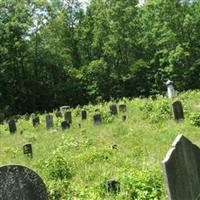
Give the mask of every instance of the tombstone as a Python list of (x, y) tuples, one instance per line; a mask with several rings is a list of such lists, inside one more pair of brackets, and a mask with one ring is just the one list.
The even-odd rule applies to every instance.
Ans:
[(61, 105), (60, 110), (63, 115), (65, 111), (71, 108), (69, 107), (71, 106), (62, 106)]
[(175, 96), (175, 91), (173, 86), (173, 82), (169, 80), (166, 82), (167, 90), (168, 99), (169, 98), (173, 98), (171, 97)]
[(67, 121), (63, 121), (61, 124), (62, 131), (63, 130), (71, 128), (70, 127), (70, 123)]
[(87, 112), (84, 110), (82, 110), (81, 113), (81, 118), (82, 120), (86, 120), (87, 118)]
[(53, 116), (49, 114), (47, 115), (46, 116), (46, 128), (48, 129), (53, 128), (54, 124), (53, 126)]
[(162, 162), (164, 173), (165, 180), (168, 192), (168, 196), (170, 200), (200, 200), (200, 149), (189, 140), (182, 135), (177, 136), (177, 137), (172, 145), (172, 148), (168, 152), (165, 158)]
[(102, 123), (102, 119), (100, 114), (96, 114), (93, 116), (94, 124), (96, 124), (97, 125)]
[(67, 122), (71, 124), (72, 122), (72, 118), (71, 111), (67, 111), (64, 116), (65, 121), (69, 121)]
[(116, 144), (114, 144), (110, 147), (113, 149), (118, 149), (118, 145)]
[(113, 179), (109, 180), (108, 179), (105, 183), (105, 189), (107, 193), (114, 193), (115, 194), (120, 192), (120, 183), (117, 181)]
[(38, 175), (37, 173), (30, 169), (26, 167), (19, 165), (8, 165), (0, 167), (0, 199), (3, 200), (48, 200), (47, 190), (43, 181)]
[(29, 120), (30, 116), (27, 112), (24, 116), (24, 118), (27, 122)]
[(174, 119), (177, 121), (184, 119), (184, 116), (182, 104), (180, 101), (175, 101), (172, 105), (173, 109)]
[(126, 104), (122, 104), (120, 105), (119, 106), (119, 112), (126, 112), (127, 111), (127, 107)]
[(60, 111), (56, 111), (56, 113), (55, 114), (57, 118), (62, 118), (62, 112)]
[(113, 115), (117, 115), (118, 113), (117, 108), (118, 107), (114, 104), (110, 106), (110, 113)]
[(23, 145), (23, 151), (24, 155), (30, 156), (32, 159), (33, 155), (32, 150), (32, 146), (29, 142), (28, 144)]
[(36, 116), (32, 119), (33, 127), (37, 127), (40, 123), (40, 121), (39, 116)]
[(14, 119), (13, 119), (11, 120), (10, 120), (8, 124), (10, 133), (12, 134), (16, 132), (17, 130), (16, 123)]
[(127, 116), (125, 114), (124, 116), (123, 114), (122, 119), (123, 122), (127, 120)]

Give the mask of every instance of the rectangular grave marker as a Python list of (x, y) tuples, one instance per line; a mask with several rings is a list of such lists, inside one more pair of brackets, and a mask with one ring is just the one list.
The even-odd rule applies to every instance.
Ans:
[(29, 142), (28, 144), (23, 145), (23, 153), (26, 155), (31, 157), (32, 158), (33, 157), (32, 150), (32, 146)]
[(118, 107), (114, 104), (110, 106), (110, 113), (113, 115), (117, 115), (118, 113), (117, 108)]
[(64, 116), (65, 121), (66, 121), (71, 124), (72, 122), (72, 116), (71, 111), (67, 111)]
[(40, 123), (40, 121), (39, 116), (35, 116), (35, 118), (34, 116), (32, 120), (33, 126), (33, 127), (37, 127)]
[(48, 129), (53, 128), (54, 124), (53, 126), (53, 116), (49, 114), (46, 116), (46, 128)]
[(182, 104), (180, 101), (175, 101), (172, 105), (173, 109), (174, 119), (177, 121), (184, 119), (184, 116)]
[(122, 112), (126, 112), (127, 108), (126, 104), (120, 104), (119, 107), (119, 111)]
[(10, 120), (8, 124), (10, 133), (12, 134), (16, 132), (17, 130), (16, 123), (14, 119), (13, 119), (11, 120)]
[(166, 184), (167, 185), (169, 200), (200, 200), (200, 149), (189, 140), (185, 137), (183, 135), (179, 135), (175, 140), (171, 148), (168, 152), (165, 158), (162, 162)]
[(100, 114), (96, 114), (93, 116), (94, 124), (96, 124), (97, 125), (102, 123), (102, 119)]
[(70, 127), (70, 123), (67, 121), (63, 121), (61, 124), (62, 131), (63, 130), (71, 128)]
[(81, 113), (81, 118), (82, 120), (86, 120), (87, 118), (87, 112), (84, 110), (82, 110)]

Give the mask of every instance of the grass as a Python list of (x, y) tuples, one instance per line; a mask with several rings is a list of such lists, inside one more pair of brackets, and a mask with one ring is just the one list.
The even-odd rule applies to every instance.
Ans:
[[(149, 99), (135, 99), (131, 100), (125, 99), (121, 101), (126, 103), (128, 108), (127, 115), (127, 121), (122, 122), (121, 118), (121, 114), (114, 118), (107, 113), (110, 102), (94, 106), (90, 105), (84, 108), (87, 109), (89, 117), (86, 121), (82, 122), (79, 115), (81, 109), (77, 107), (76, 109), (72, 110), (73, 116), (73, 122), (72, 127), (68, 130), (62, 131), (60, 127), (61, 119), (54, 117), (55, 128), (47, 131), (45, 125), (45, 115), (40, 115), (41, 124), (37, 128), (33, 128), (31, 118), (28, 122), (22, 118), (17, 121), (17, 133), (11, 136), (6, 125), (0, 125), (0, 165), (15, 163), (24, 165), (33, 169), (42, 177), (47, 186), (50, 198), (55, 200), (64, 199), (133, 199), (137, 200), (162, 199), (167, 199), (163, 179), (161, 161), (163, 160), (173, 141), (178, 134), (183, 134), (200, 147), (199, 128), (191, 124), (191, 114), (200, 112), (195, 105), (200, 103), (200, 91), (191, 91), (181, 94), (175, 98), (181, 100), (184, 106), (185, 118), (183, 122), (177, 123), (172, 119), (171, 105), (172, 101), (162, 97), (158, 97), (156, 101)], [(119, 194), (106, 194), (104, 191), (104, 182), (108, 179), (113, 178), (119, 181), (121, 190)], [(99, 108), (104, 118), (104, 124), (94, 126), (92, 119), (95, 108)], [(23, 155), (22, 147), (26, 142), (31, 142), (33, 147), (33, 159), (30, 159)], [(111, 149), (112, 144), (117, 144), (117, 149)], [(77, 126), (81, 122), (81, 129)], [(23, 134), (19, 133), (23, 130)]]

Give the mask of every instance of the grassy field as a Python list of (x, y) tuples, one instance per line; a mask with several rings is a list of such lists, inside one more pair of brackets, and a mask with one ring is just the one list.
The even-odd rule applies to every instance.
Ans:
[[(121, 118), (122, 113), (115, 117), (111, 116), (108, 112), (109, 106), (112, 102), (103, 103), (95, 106), (89, 105), (84, 108), (88, 111), (88, 119), (82, 122), (80, 119), (80, 114), (81, 108), (72, 109), (73, 117), (73, 123), (69, 130), (62, 131), (60, 127), (61, 119), (54, 117), (54, 122), (55, 128), (50, 130), (46, 130), (45, 121), (45, 115), (40, 115), (41, 124), (37, 128), (33, 128), (31, 118), (28, 122), (21, 117), (17, 123), (17, 131), (15, 135), (10, 135), (7, 125), (0, 125), (0, 165), (4, 165), (14, 163), (25, 165), (35, 170), (43, 179), (46, 184), (49, 193), (50, 199), (61, 200), (74, 199), (123, 199), (146, 200), (167, 199), (165, 189), (161, 163), (175, 138), (179, 134), (183, 134), (195, 143), (200, 146), (200, 130), (198, 126), (200, 123), (200, 91), (190, 91), (185, 93), (179, 94), (175, 99), (171, 100), (158, 96), (157, 100), (147, 99), (135, 99), (131, 100), (125, 99), (121, 100), (118, 104), (122, 102), (127, 104), (127, 121), (123, 122)], [(185, 116), (185, 120), (179, 123), (174, 122), (172, 115), (171, 104), (176, 99), (180, 100), (183, 104)], [(120, 190), (119, 194), (106, 194), (104, 187), (104, 182), (109, 179), (114, 179), (120, 182)], [(33, 159), (28, 158), (22, 154), (22, 145), (28, 142), (32, 143), (33, 149)], [(104, 124), (100, 125), (94, 125), (92, 117), (98, 107), (103, 117)], [(114, 144), (118, 145), (116, 149), (110, 148)], [(81, 122), (81, 129), (77, 124)], [(19, 133), (23, 130), (23, 134)]]

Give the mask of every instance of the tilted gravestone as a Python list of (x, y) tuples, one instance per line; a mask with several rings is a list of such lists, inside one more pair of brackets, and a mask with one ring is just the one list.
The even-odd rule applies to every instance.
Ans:
[(11, 120), (10, 120), (8, 124), (10, 133), (12, 134), (16, 132), (17, 130), (16, 123), (14, 119), (13, 119)]
[(87, 112), (84, 110), (82, 110), (81, 113), (81, 118), (82, 120), (86, 120), (87, 118)]
[(169, 200), (200, 200), (200, 151), (199, 147), (195, 145), (185, 137), (182, 135), (177, 136), (177, 137), (172, 145), (172, 147), (168, 152), (165, 158), (162, 162), (166, 184), (167, 185)]
[(31, 157), (32, 159), (33, 155), (32, 150), (32, 145), (30, 143), (26, 143), (28, 144), (23, 145), (23, 153), (26, 155)]
[(53, 116), (49, 114), (47, 115), (46, 116), (46, 128), (48, 129), (53, 128), (54, 124), (53, 123)]
[(38, 175), (37, 173), (30, 169), (26, 167), (19, 165), (8, 165), (0, 167), (0, 199), (3, 200), (48, 200), (48, 197), (45, 185), (43, 181)]
[(126, 104), (120, 104), (119, 107), (119, 111), (122, 112), (126, 112), (127, 111), (127, 107)]
[(175, 101), (172, 105), (173, 109), (174, 119), (177, 121), (184, 119), (184, 116), (182, 104), (180, 101)]
[(63, 130), (71, 128), (70, 127), (70, 123), (67, 121), (63, 121), (61, 124), (62, 131)]
[(113, 179), (109, 179), (111, 180), (107, 180), (105, 183), (105, 189), (107, 193), (119, 193), (120, 191), (120, 183), (117, 181)]
[(34, 116), (32, 120), (33, 126), (33, 127), (37, 127), (40, 123), (40, 121), (39, 116), (35, 116), (35, 118)]
[(117, 115), (118, 113), (117, 108), (118, 107), (114, 104), (110, 106), (110, 113), (113, 115)]
[(71, 111), (67, 111), (66, 113), (65, 111), (64, 117), (65, 121), (66, 121), (71, 124), (72, 122), (72, 116)]
[(102, 119), (100, 114), (96, 114), (93, 116), (94, 124), (96, 124), (97, 125), (102, 123)]

